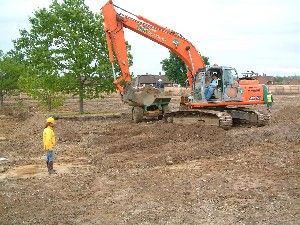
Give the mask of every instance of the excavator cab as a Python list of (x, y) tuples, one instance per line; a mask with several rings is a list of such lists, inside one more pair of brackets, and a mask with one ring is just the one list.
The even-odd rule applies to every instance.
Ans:
[[(241, 101), (241, 91), (239, 88), (238, 75), (235, 69), (231, 67), (219, 66), (213, 65), (215, 66), (209, 66), (201, 70), (194, 78), (193, 96), (192, 97), (193, 102), (211, 102), (232, 101)], [(212, 92), (209, 94), (207, 93)]]

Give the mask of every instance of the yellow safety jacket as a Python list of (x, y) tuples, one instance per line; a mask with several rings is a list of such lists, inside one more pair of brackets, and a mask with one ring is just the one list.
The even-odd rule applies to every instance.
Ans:
[(43, 141), (44, 149), (46, 150), (53, 149), (53, 147), (54, 147), (56, 143), (54, 131), (52, 127), (48, 126), (48, 127), (44, 129), (43, 134)]
[(267, 97), (267, 101), (268, 103), (272, 103), (273, 101), (272, 94), (268, 94)]

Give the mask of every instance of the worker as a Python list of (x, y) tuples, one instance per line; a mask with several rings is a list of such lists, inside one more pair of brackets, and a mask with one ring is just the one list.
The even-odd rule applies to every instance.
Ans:
[(204, 93), (206, 101), (207, 100), (209, 100), (212, 96), (214, 92), (214, 91), (218, 85), (218, 78), (215, 73), (214, 75), (213, 73), (212, 78), (212, 80), (208, 86), (205, 90)]
[(267, 108), (269, 112), (271, 108), (273, 103), (273, 96), (271, 92), (272, 91), (269, 91), (267, 97)]
[(44, 150), (46, 150), (47, 151), (46, 156), (46, 161), (49, 174), (54, 174), (57, 172), (53, 169), (54, 159), (54, 148), (56, 144), (55, 134), (54, 132), (55, 120), (53, 117), (49, 117), (46, 121), (46, 125), (44, 130), (43, 133), (43, 140)]
[(163, 89), (164, 88), (164, 84), (162, 80), (163, 79), (158, 79), (156, 82), (156, 83), (155, 87), (159, 89)]

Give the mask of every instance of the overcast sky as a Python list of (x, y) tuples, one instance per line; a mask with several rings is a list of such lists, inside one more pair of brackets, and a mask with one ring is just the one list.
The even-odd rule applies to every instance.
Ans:
[[(300, 75), (300, 0), (194, 0), (186, 0), (182, 1), (176, 0), (113, 0), (115, 4), (133, 13), (143, 16), (152, 21), (176, 31), (193, 43), (201, 54), (209, 57), (211, 64), (216, 64), (235, 67), (240, 72), (252, 70), (261, 74), (265, 73), (269, 75)], [(0, 0), (0, 48), (5, 52), (13, 47), (12, 40), (19, 37), (19, 29), (29, 29), (28, 19), (36, 9), (50, 6), (51, 0)], [(135, 75), (148, 73), (157, 74), (161, 71), (160, 61), (168, 56), (167, 49), (131, 31), (126, 31), (125, 35), (132, 47), (134, 63), (131, 69)], [(101, 7), (108, 0), (85, 0), (86, 4), (95, 12), (99, 12)]]

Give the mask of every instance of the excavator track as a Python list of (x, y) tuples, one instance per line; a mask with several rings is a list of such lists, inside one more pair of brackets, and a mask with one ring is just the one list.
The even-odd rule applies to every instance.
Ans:
[(232, 125), (232, 118), (230, 114), (224, 111), (210, 110), (180, 110), (182, 111), (169, 112), (164, 114), (164, 121), (167, 122), (173, 123), (190, 124), (201, 124), (208, 125), (219, 126), (225, 129), (229, 129)]
[(270, 115), (268, 113), (264, 113), (260, 111), (247, 108), (235, 108), (233, 109), (226, 109), (227, 113), (231, 115), (233, 121), (233, 125), (243, 125), (243, 124), (260, 126), (264, 126), (268, 124), (270, 119)]
[(266, 114), (258, 111), (255, 111), (256, 115), (257, 113), (258, 119), (257, 125), (259, 126), (263, 126), (268, 125), (271, 117), (270, 118), (270, 114)]
[(235, 108), (231, 109), (223, 109), (222, 111), (216, 110), (207, 109), (193, 110), (185, 110), (170, 112), (164, 114), (164, 122), (187, 124), (193, 124), (193, 125), (197, 124), (212, 125), (221, 127), (225, 129), (229, 129), (233, 126), (239, 125), (262, 126), (268, 125), (270, 119), (270, 115), (264, 113), (257, 110), (253, 110), (245, 108)]
[(219, 112), (218, 116), (219, 118), (219, 126), (225, 129), (227, 129), (231, 127), (232, 127), (233, 122), (232, 119), (231, 115), (226, 112)]

